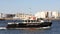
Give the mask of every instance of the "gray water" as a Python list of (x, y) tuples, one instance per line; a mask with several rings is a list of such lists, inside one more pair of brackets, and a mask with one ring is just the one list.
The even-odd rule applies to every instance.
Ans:
[[(60, 20), (55, 21), (57, 20), (55, 20), (51, 22), (53, 22), (53, 23), (50, 29), (42, 30), (44, 29), (40, 30), (32, 30), (34, 31), (28, 30), (20, 30), (12, 29), (8, 30), (10, 29), (4, 30), (0, 30), (0, 34), (60, 34)], [(9, 20), (5, 21), (0, 21), (0, 26), (4, 27), (7, 26), (7, 22), (12, 22), (12, 20)], [(19, 22), (19, 21), (18, 20), (18, 22)]]

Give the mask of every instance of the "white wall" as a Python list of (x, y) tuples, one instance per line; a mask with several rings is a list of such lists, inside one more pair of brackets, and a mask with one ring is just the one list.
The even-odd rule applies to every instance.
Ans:
[(56, 11), (52, 12), (52, 17), (53, 15), (56, 19), (58, 16), (58, 12), (57, 11), (55, 12)]
[(40, 18), (46, 18), (46, 12), (42, 11), (43, 12), (37, 12), (35, 15), (35, 17)]

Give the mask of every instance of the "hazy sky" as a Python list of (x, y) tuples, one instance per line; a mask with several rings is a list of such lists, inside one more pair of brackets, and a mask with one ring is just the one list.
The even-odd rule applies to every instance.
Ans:
[(35, 13), (42, 10), (60, 10), (60, 0), (0, 0), (0, 13), (18, 13), (16, 12), (20, 13), (18, 12), (22, 13), (20, 12), (28, 13), (32, 13), (30, 12)]

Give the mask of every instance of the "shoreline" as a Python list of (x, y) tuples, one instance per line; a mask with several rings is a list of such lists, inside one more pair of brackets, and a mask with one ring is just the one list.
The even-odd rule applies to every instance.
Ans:
[[(22, 19), (18, 19), (8, 18), (0, 18), (0, 20), (20, 20)], [(60, 18), (43, 18), (43, 20), (60, 20)]]

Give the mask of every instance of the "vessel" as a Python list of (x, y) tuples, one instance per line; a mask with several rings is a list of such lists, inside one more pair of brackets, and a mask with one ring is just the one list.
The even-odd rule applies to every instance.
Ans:
[(23, 20), (23, 22), (14, 22), (8, 23), (7, 27), (5, 28), (10, 29), (14, 28), (19, 29), (26, 29), (33, 28), (38, 29), (47, 27), (51, 27), (52, 23), (51, 21), (38, 20)]

